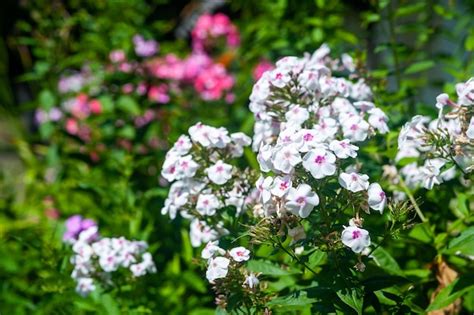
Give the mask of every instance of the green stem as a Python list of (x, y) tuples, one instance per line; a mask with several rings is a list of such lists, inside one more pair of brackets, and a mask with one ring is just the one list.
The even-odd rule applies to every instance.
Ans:
[(403, 179), (399, 175), (399, 179), (401, 186), (406, 194), (407, 194), (417, 214), (420, 218), (422, 222), (426, 222), (428, 221), (423, 214), (416, 201), (414, 197), (407, 186), (406, 185)]
[(284, 246), (279, 238), (278, 239), (277, 244), (278, 242), (278, 247), (280, 248), (286, 253), (300, 264), (306, 268), (306, 269), (312, 273), (317, 276), (318, 274), (310, 267), (304, 262), (299, 259), (295, 254), (291, 252), (286, 248)]

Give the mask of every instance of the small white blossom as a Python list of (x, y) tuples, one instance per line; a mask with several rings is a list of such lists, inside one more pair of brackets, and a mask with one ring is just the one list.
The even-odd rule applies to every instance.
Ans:
[(336, 165), (335, 167), (336, 158), (334, 154), (330, 152), (323, 148), (318, 148), (310, 151), (304, 156), (303, 163), (303, 167), (311, 173), (314, 178), (319, 179), (332, 175), (336, 172)]
[(349, 226), (344, 228), (341, 237), (343, 244), (351, 248), (352, 251), (356, 253), (360, 253), (371, 244), (370, 237), (368, 231), (360, 228), (356, 226)]
[(285, 146), (277, 147), (274, 149), (273, 164), (274, 168), (286, 174), (288, 174), (292, 171), (295, 166), (301, 162), (301, 157), (298, 150), (296, 146), (292, 145)]
[(469, 139), (474, 140), (474, 117), (472, 117), (470, 121), (468, 129), (466, 131), (466, 135)]
[(208, 267), (206, 274), (206, 278), (207, 278), (209, 282), (214, 282), (214, 280), (226, 277), (226, 276), (228, 272), (228, 268), (230, 261), (228, 258), (222, 257), (218, 257), (210, 259)]
[(385, 207), (387, 201), (385, 193), (382, 189), (380, 185), (377, 183), (373, 183), (369, 185), (368, 190), (368, 201), (369, 207), (373, 209), (382, 213)]
[(229, 252), (229, 253), (233, 260), (237, 262), (241, 262), (246, 261), (250, 259), (250, 251), (244, 247), (235, 247), (237, 248), (232, 248)]
[(209, 241), (204, 248), (201, 253), (201, 257), (204, 259), (209, 259), (215, 256), (216, 254), (223, 255), (225, 254), (225, 250), (224, 250), (218, 246), (219, 242), (217, 241)]
[(270, 200), (271, 196), (271, 191), (273, 180), (273, 178), (269, 176), (265, 178), (263, 176), (259, 176), (261, 177), (257, 180), (256, 185), (258, 191), (260, 195), (260, 197), (263, 203), (267, 203)]
[(221, 185), (225, 184), (232, 176), (232, 169), (233, 169), (232, 165), (227, 164), (225, 163), (221, 160), (219, 160), (212, 166), (206, 169), (206, 174), (207, 172), (208, 177), (212, 182), (216, 184)]
[(196, 208), (196, 209), (201, 215), (206, 216), (211, 216), (215, 214), (217, 209), (220, 207), (220, 203), (218, 199), (215, 195), (211, 194), (200, 194), (197, 201)]
[(329, 149), (333, 151), (338, 158), (343, 159), (350, 157), (355, 158), (357, 155), (358, 147), (350, 143), (350, 141), (346, 139), (340, 141), (336, 140), (331, 141), (329, 145)]
[(293, 213), (303, 218), (307, 218), (315, 206), (319, 205), (319, 198), (317, 194), (312, 191), (310, 186), (306, 184), (301, 184), (296, 188), (291, 188), (288, 194), (287, 198), (286, 207)]
[(251, 289), (252, 289), (256, 288), (259, 284), (260, 283), (257, 277), (254, 273), (250, 273), (249, 275), (245, 277), (244, 285)]
[(292, 184), (291, 177), (287, 176), (283, 177), (278, 176), (274, 179), (271, 191), (272, 195), (282, 198), (285, 194), (286, 195), (292, 186)]
[(96, 287), (92, 278), (79, 278), (77, 284), (76, 288), (76, 292), (83, 296), (87, 296), (90, 293), (96, 289)]
[(367, 175), (363, 174), (359, 174), (354, 172), (350, 173), (344, 173), (344, 172), (339, 175), (339, 182), (342, 187), (350, 191), (354, 192), (358, 192), (363, 190), (367, 190), (369, 186), (369, 182), (368, 181), (369, 177)]

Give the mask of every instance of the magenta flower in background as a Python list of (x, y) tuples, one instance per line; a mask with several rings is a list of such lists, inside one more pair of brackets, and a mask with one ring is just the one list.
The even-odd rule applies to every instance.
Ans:
[(256, 65), (253, 71), (253, 77), (255, 81), (258, 81), (263, 74), (265, 72), (274, 69), (274, 65), (272, 63), (265, 59), (263, 59)]
[(207, 14), (200, 16), (196, 23), (192, 32), (193, 50), (198, 51), (203, 51), (212, 47), (215, 41), (220, 38), (224, 38), (228, 46), (232, 48), (238, 47), (240, 43), (240, 36), (237, 28), (225, 14), (218, 13), (213, 15)]
[(123, 62), (126, 60), (126, 56), (124, 51), (122, 50), (114, 50), (110, 52), (109, 57), (110, 61), (114, 63), (118, 63)]
[[(79, 215), (74, 215), (67, 219), (65, 223), (66, 231), (63, 236), (63, 240), (66, 242), (72, 243), (78, 239), (80, 233), (92, 227), (97, 226), (96, 222), (91, 219), (86, 219)], [(98, 237), (97, 233), (90, 237), (90, 239), (94, 239)]]
[(149, 57), (155, 55), (158, 51), (158, 44), (156, 41), (152, 40), (146, 40), (140, 35), (134, 35), (133, 40), (135, 51), (136, 54), (141, 57)]
[(223, 66), (219, 64), (215, 64), (204, 70), (199, 74), (194, 82), (194, 87), (196, 90), (204, 100), (217, 100), (221, 98), (225, 95), (230, 91), (234, 84), (234, 80), (233, 76), (229, 74)]

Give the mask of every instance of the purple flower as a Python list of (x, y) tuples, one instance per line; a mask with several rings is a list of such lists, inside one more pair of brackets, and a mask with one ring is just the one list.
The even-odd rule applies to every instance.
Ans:
[(138, 56), (143, 57), (148, 57), (152, 56), (158, 52), (158, 44), (156, 41), (152, 40), (146, 40), (141, 36), (136, 34), (133, 38), (133, 42), (135, 47), (135, 51)]
[[(79, 238), (80, 233), (92, 227), (97, 226), (96, 222), (91, 219), (85, 219), (79, 215), (74, 215), (67, 219), (65, 223), (66, 227), (66, 231), (63, 236), (63, 241), (73, 243)], [(98, 235), (96, 234), (91, 237), (91, 239), (95, 239)]]

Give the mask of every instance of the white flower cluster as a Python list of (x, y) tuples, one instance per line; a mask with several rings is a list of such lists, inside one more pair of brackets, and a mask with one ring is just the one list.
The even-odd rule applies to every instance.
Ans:
[(229, 162), (234, 158), (242, 157), (245, 147), (251, 145), (251, 138), (240, 132), (230, 134), (225, 128), (216, 128), (199, 123), (189, 128), (189, 136), (183, 134), (168, 152), (161, 173), (164, 178), (172, 183), (168, 197), (162, 210), (162, 214), (168, 214), (173, 220), (179, 212), (182, 217), (192, 219), (191, 230), (191, 237), (192, 245), (196, 247), (216, 239), (225, 232), (220, 223), (210, 227), (204, 219), (214, 217), (219, 209), (228, 206), (235, 206), (238, 215), (244, 210), (245, 199), (249, 186), (241, 171)]
[[(414, 116), (410, 122), (406, 123), (400, 132), (398, 140), (398, 152), (396, 158), (397, 162), (405, 158), (414, 158), (424, 161), (420, 166), (416, 161), (404, 166), (400, 171), (408, 186), (415, 187), (420, 185), (427, 189), (432, 189), (434, 185), (453, 179), (456, 175), (456, 165), (467, 173), (474, 170), (474, 77), (466, 82), (457, 84), (456, 88), (458, 99), (457, 103), (451, 100), (447, 94), (443, 93), (436, 98), (436, 106), (439, 110), (438, 118), (433, 120), (425, 116)], [(445, 108), (449, 108), (448, 112), (444, 114)]]
[[(264, 74), (254, 87), (251, 97), (250, 107), (256, 118), (254, 142), (254, 149), (258, 149), (258, 161), (262, 172), (272, 172), (274, 176), (261, 176), (256, 183), (265, 216), (289, 212), (305, 219), (319, 203), (319, 196), (312, 186), (319, 181), (338, 181), (343, 188), (353, 193), (364, 192), (369, 207), (382, 213), (386, 203), (386, 196), (378, 183), (369, 184), (368, 176), (351, 170), (342, 171), (341, 163), (348, 158), (355, 158), (359, 149), (354, 143), (363, 141), (376, 132), (384, 133), (388, 131), (387, 116), (370, 101), (371, 95), (370, 88), (361, 80), (355, 83), (341, 77), (334, 77), (327, 65), (337, 68), (338, 62), (329, 58), (329, 49), (324, 45), (312, 55), (304, 58), (286, 57), (277, 62), (275, 69)], [(345, 242), (356, 252), (360, 252), (358, 247), (354, 247)], [(350, 64), (346, 55), (345, 64)]]
[[(212, 241), (207, 243), (207, 244), (202, 251), (201, 256), (202, 258), (207, 260), (208, 264), (206, 275), (206, 277), (211, 284), (217, 279), (225, 278), (229, 272), (229, 268), (238, 268), (240, 264), (250, 259), (250, 251), (242, 246), (233, 248), (227, 252), (218, 246), (218, 241)], [(255, 274), (250, 273), (246, 278), (243, 285), (248, 285), (248, 287), (252, 289), (258, 284), (258, 280)]]
[(334, 140), (338, 134), (342, 134), (344, 138), (353, 142), (364, 141), (375, 129), (384, 134), (388, 131), (386, 115), (371, 102), (372, 92), (364, 80), (360, 79), (355, 83), (343, 77), (334, 76), (331, 69), (353, 72), (354, 66), (351, 57), (345, 54), (341, 60), (334, 60), (329, 57), (329, 48), (325, 44), (312, 55), (307, 55), (303, 58), (291, 57), (286, 57), (278, 61), (275, 69), (265, 72), (260, 79), (254, 86), (250, 99), (250, 110), (254, 113), (255, 119), (253, 148), (256, 152), (264, 144), (274, 143), (279, 134), (286, 130), (286, 136), (302, 141), (302, 152), (306, 152), (318, 143)]
[(103, 238), (96, 241), (92, 241), (90, 235), (97, 235), (97, 226), (94, 226), (82, 232), (81, 232), (76, 242), (71, 245), (75, 255), (71, 259), (74, 269), (71, 276), (77, 281), (76, 291), (80, 294), (84, 296), (95, 290), (97, 281), (107, 284), (111, 284), (111, 273), (116, 271), (121, 268), (129, 269), (134, 277), (140, 277), (148, 273), (153, 273), (157, 271), (150, 252), (146, 252), (147, 244), (142, 241), (131, 241), (122, 237), (118, 238)]

